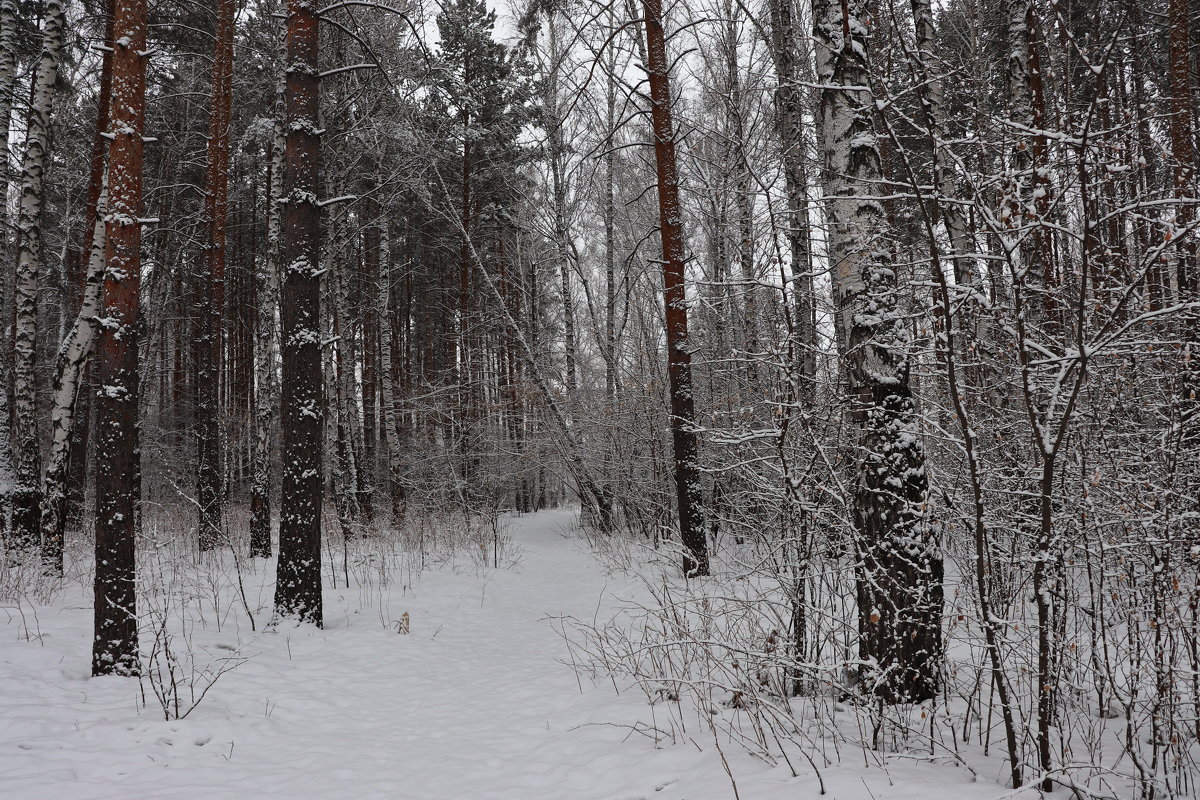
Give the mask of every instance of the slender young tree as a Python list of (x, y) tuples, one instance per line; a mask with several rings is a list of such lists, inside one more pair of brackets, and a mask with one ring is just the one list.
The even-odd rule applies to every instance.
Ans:
[(664, 293), (675, 483), (681, 537), (685, 550), (683, 564), (684, 574), (700, 576), (709, 575), (709, 558), (702, 513), (691, 360), (688, 342), (688, 320), (685, 281), (685, 255), (672, 115), (669, 70), (660, 0), (643, 0), (648, 79), (651, 92), (651, 115), (654, 140)]
[(314, 7), (305, 0), (289, 0), (287, 26), (286, 99), (286, 153), (284, 176), (282, 331), (283, 355), (281, 425), (283, 464), (278, 575), (274, 603), (277, 614), (294, 616), (318, 626), (322, 625), (321, 516), (323, 501), (322, 422), (324, 412), (322, 392), (320, 266), (321, 226), (317, 192), (320, 182), (318, 16)]
[(396, 411), (395, 388), (395, 372), (393, 360), (393, 316), (389, 303), (393, 278), (390, 235), (387, 228), (383, 227), (379, 236), (380, 268), (377, 290), (377, 312), (380, 325), (380, 378), (382, 412), (381, 416), (387, 453), (388, 479), (391, 503), (391, 519), (393, 524), (398, 524), (403, 520), (406, 510), (406, 493), (404, 483), (404, 461)]
[[(260, 260), (260, 270), (257, 276), (259, 307), (256, 322), (255, 357), (256, 370), (255, 393), (256, 402), (250, 542), (252, 556), (267, 557), (271, 556), (271, 512), (270, 498), (272, 461), (271, 457), (272, 435), (280, 394), (279, 380), (276, 367), (279, 351), (276, 317), (279, 304), (279, 263), (281, 243), (283, 185), (286, 145), (283, 115), (284, 82), (280, 80), (268, 154), (266, 190), (267, 202), (266, 257)], [(281, 46), (286, 47), (284, 39), (280, 37)], [(279, 63), (284, 63), (282, 51)]]
[(804, 105), (800, 82), (802, 78), (798, 33), (792, 0), (769, 0), (770, 22), (770, 52), (777, 80), (774, 98), (775, 121), (779, 138), (787, 198), (786, 234), (790, 253), (795, 313), (793, 321), (799, 368), (803, 388), (811, 401), (817, 364), (817, 333), (809, 206), (807, 196), (808, 176), (804, 130)]
[(103, 290), (103, 324), (98, 345), (99, 389), (96, 410), (95, 632), (93, 646), (92, 675), (139, 673), (135, 579), (136, 520), (141, 488), (139, 456), (139, 300), (141, 276), (141, 214), (143, 179), (143, 135), (145, 114), (147, 9), (145, 0), (113, 0), (112, 96), (110, 100), (109, 163), (109, 200), (106, 212), (106, 266)]
[(223, 497), (222, 486), (219, 386), (223, 352), (225, 264), (226, 260), (226, 220), (228, 209), (229, 160), (233, 70), (234, 0), (216, 0), (216, 23), (212, 72), (212, 87), (207, 148), (205, 215), (208, 229), (207, 270), (199, 286), (198, 323), (202, 335), (196, 336), (197, 500), (199, 516), (199, 542), (201, 549), (212, 549), (222, 542)]

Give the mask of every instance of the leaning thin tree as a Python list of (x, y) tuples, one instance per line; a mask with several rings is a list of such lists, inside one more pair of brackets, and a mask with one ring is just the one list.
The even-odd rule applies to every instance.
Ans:
[(655, 150), (664, 291), (675, 481), (682, 543), (685, 549), (683, 567), (685, 575), (709, 575), (709, 559), (703, 523), (698, 462), (698, 438), (696, 433), (691, 361), (688, 345), (688, 321), (684, 274), (684, 241), (678, 185), (668, 63), (660, 0), (644, 0), (644, 25), (647, 48), (647, 69), (652, 105), (651, 115)]
[(143, 135), (145, 109), (147, 12), (145, 0), (114, 0), (112, 83), (110, 102), (109, 195), (106, 213), (106, 263), (102, 328), (98, 345), (98, 397), (96, 412), (95, 631), (93, 646), (92, 675), (139, 673), (135, 578), (135, 513), (140, 494), (138, 397), (139, 393), (138, 321), (141, 263), (141, 218), (143, 175)]
[(320, 140), (318, 126), (319, 88), (318, 55), (318, 13), (307, 0), (289, 0), (287, 25), (286, 108), (286, 149), (284, 179), (282, 337), (283, 349), (281, 435), (283, 458), (283, 481), (280, 516), (279, 555), (275, 601), (276, 613), (322, 625), (321, 575), (322, 449), (323, 400), (320, 343), (320, 213), (318, 201)]

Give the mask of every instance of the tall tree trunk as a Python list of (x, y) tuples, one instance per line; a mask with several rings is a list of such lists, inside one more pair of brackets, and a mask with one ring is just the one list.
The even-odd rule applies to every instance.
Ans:
[(235, 0), (216, 0), (216, 21), (206, 174), (206, 221), (208, 229), (207, 270), (198, 287), (198, 323), (201, 333), (196, 339), (196, 373), (197, 501), (199, 516), (199, 545), (202, 550), (216, 548), (223, 540), (223, 488), (222, 484), (219, 392), (224, 322), (224, 280), (226, 253), (226, 221), (228, 206), (229, 161)]
[[(250, 547), (252, 556), (267, 557), (271, 556), (271, 518), (270, 495), (272, 482), (271, 467), (272, 434), (280, 395), (277, 366), (279, 346), (276, 325), (276, 315), (279, 303), (279, 261), (285, 151), (283, 85), (281, 80), (278, 89), (271, 144), (268, 149), (266, 257), (261, 261), (262, 267), (257, 275), (259, 303), (256, 325), (256, 399), (253, 479), (251, 505)], [(282, 53), (278, 63), (283, 64), (286, 53)]]
[(392, 341), (393, 337), (392, 314), (389, 308), (392, 279), (391, 246), (386, 222), (382, 222), (382, 232), (380, 238), (380, 270), (377, 288), (377, 312), (380, 323), (380, 380), (382, 400), (382, 417), (387, 455), (389, 493), (391, 500), (391, 519), (393, 526), (402, 523), (406, 509), (406, 496), (404, 484), (404, 465), (395, 407), (395, 390)]
[[(747, 151), (746, 124), (738, 49), (737, 11), (732, 0), (726, 0), (723, 42), (726, 89), (725, 100), (727, 120), (730, 127), (729, 144), (730, 169), (734, 177), (733, 217), (735, 222), (736, 252), (739, 274), (735, 280), (740, 287), (742, 335), (736, 346), (746, 354), (756, 353), (760, 349), (759, 328), (758, 276), (755, 263), (752, 173)], [(752, 376), (755, 370), (753, 364), (747, 364), (746, 372)]]
[(793, 335), (797, 350), (797, 362), (805, 399), (812, 401), (816, 374), (817, 334), (809, 207), (807, 196), (808, 179), (804, 133), (804, 106), (800, 83), (802, 78), (797, 50), (799, 40), (793, 13), (792, 0), (768, 0), (771, 22), (770, 47), (777, 83), (774, 98), (775, 121), (780, 141), (787, 198), (787, 239), (791, 258), (792, 286), (794, 308)]
[[(618, 123), (616, 108), (616, 80), (617, 60), (615, 48), (610, 47), (605, 49), (605, 140), (602, 208), (605, 248), (605, 309), (603, 354), (605, 358), (606, 374), (606, 398), (614, 408), (617, 400), (619, 377), (619, 360), (617, 344), (617, 293), (616, 196), (616, 132)], [(610, 9), (608, 16), (608, 27), (615, 30), (616, 20), (614, 10)]]
[(937, 56), (937, 34), (930, 0), (911, 0), (915, 34), (916, 57), (919, 79), (916, 89), (925, 114), (930, 137), (933, 141), (933, 182), (939, 195), (939, 201), (933, 206), (944, 225), (952, 250), (951, 257), (954, 268), (955, 283), (959, 286), (976, 285), (978, 280), (968, 255), (975, 250), (967, 232), (966, 221), (959, 206), (955, 201), (957, 196), (949, 155), (945, 114), (945, 95), (941, 76), (936, 73), (934, 66)]
[[(62, 479), (65, 483), (63, 504), (47, 517), (47, 507), (57, 489), (51, 477), (54, 471), (52, 463), (47, 463), (43, 490), (42, 527), (43, 545), (48, 541), (61, 550), (65, 527), (82, 525), (88, 474), (87, 452), (90, 435), (90, 415), (93, 404), (91, 389), (95, 382), (95, 362), (91, 358), (95, 341), (88, 344), (82, 373), (74, 379), (79, 384), (75, 390), (72, 407), (63, 418), (69, 428), (70, 446)], [(94, 257), (99, 257), (101, 271), (104, 263), (103, 219), (100, 205), (102, 192), (106, 192), (106, 160), (108, 141), (105, 137), (108, 128), (112, 65), (111, 51), (113, 18), (110, 0), (104, 3), (105, 16), (104, 43), (97, 106), (97, 118), (92, 144), (87, 202), (80, 239), (79, 297), (77, 301), (80, 308), (84, 306)], [(62, 567), (62, 556), (49, 553), (47, 560)], [(96, 245), (97, 231), (101, 234), (98, 250)], [(63, 382), (61, 372), (56, 380)], [(103, 284), (102, 272), (98, 279)]]
[(648, 76), (651, 91), (652, 117), (658, 190), (659, 224), (663, 256), (663, 276), (674, 461), (674, 471), (681, 537), (685, 550), (683, 564), (684, 574), (701, 576), (709, 574), (709, 557), (700, 503), (702, 497), (698, 464), (698, 449), (692, 385), (691, 355), (688, 349), (688, 323), (685, 278), (682, 214), (679, 198), (669, 74), (660, 0), (643, 0)]
[(360, 318), (362, 381), (361, 459), (358, 478), (359, 504), (365, 524), (371, 524), (373, 517), (373, 499), (376, 481), (375, 471), (378, 435), (378, 351), (379, 321), (373, 288), (378, 285), (380, 264), (380, 233), (377, 225), (369, 223), (361, 239), (365, 251), (361, 260), (366, 274), (360, 276), (361, 292), (358, 299), (358, 307), (362, 309)]
[(286, 205), (284, 224), (282, 324), (283, 357), (281, 430), (284, 468), (281, 507), (279, 562), (275, 598), (276, 613), (297, 616), (318, 626), (322, 625), (321, 518), (323, 495), (321, 423), (323, 410), (320, 346), (320, 213), (318, 203), (320, 141), (318, 126), (319, 82), (318, 59), (318, 17), (315, 8), (305, 0), (289, 0), (287, 75), (286, 79), (287, 137), (284, 182)]
[[(7, 198), (11, 175), (9, 155), (9, 131), (12, 107), (18, 73), (16, 58), (16, 39), (19, 14), (16, 0), (0, 0), (0, 198)], [(16, 479), (11, 438), (11, 418), (9, 406), (9, 361), (5, 353), (0, 355), (0, 528), (6, 537), (10, 533), (8, 512), (11, 504), (13, 487)], [(10, 231), (7, 201), (0, 205), (0, 222), (4, 223), (0, 235), (0, 260), (9, 258)], [(12, 281), (6, 276), (0, 283), (0, 292), (8, 294), (12, 287)]]
[(106, 265), (103, 295), (103, 323), (98, 346), (98, 395), (96, 413), (95, 631), (92, 664), (92, 675), (139, 673), (135, 579), (136, 520), (141, 491), (139, 398), (139, 301), (141, 266), (141, 213), (143, 177), (143, 138), (145, 106), (147, 17), (145, 0), (113, 0), (114, 45), (112, 55), (113, 94), (110, 99), (109, 200), (106, 216)]
[(852, 419), (858, 434), (853, 506), (858, 562), (859, 657), (873, 665), (866, 679), (873, 692), (886, 702), (916, 702), (936, 697), (943, 646), (941, 630), (942, 566), (939, 547), (923, 515), (927, 491), (924, 453), (914, 425), (906, 325), (897, 307), (897, 279), (891, 260), (886, 217), (876, 193), (883, 177), (878, 141), (873, 122), (874, 102), (870, 88), (867, 0), (813, 0), (813, 15), (821, 96), (819, 129), (827, 176), (828, 251), (845, 347)]
[[(9, 145), (9, 130), (11, 114), (18, 74), (16, 54), (19, 11), (16, 0), (0, 0), (0, 197), (7, 198), (10, 180)], [(5, 250), (10, 236), (6, 229), (0, 240), (5, 243)], [(7, 202), (1, 212), (7, 222)]]
[(565, 386), (568, 397), (572, 397), (578, 388), (577, 341), (571, 275), (573, 260), (567, 215), (566, 150), (563, 134), (564, 118), (559, 109), (559, 78), (562, 53), (559, 44), (556, 12), (548, 11), (547, 17), (550, 51), (544, 103), (551, 173), (551, 194), (554, 242), (558, 264), (563, 307), (563, 319)]
[(49, 0), (46, 5), (41, 51), (34, 78), (22, 169), (22, 182), (17, 224), (20, 242), (16, 272), (13, 383), (14, 410), (13, 419), (13, 441), (16, 478), (13, 495), (12, 538), (18, 546), (30, 547), (39, 540), (41, 456), (37, 419), (36, 347), (38, 323), (38, 296), (42, 263), (42, 223), (44, 174), (48, 165), (51, 125), (65, 23), (65, 8), (62, 0)]
[[(1174, 160), (1173, 173), (1176, 198), (1175, 223), (1177, 247), (1177, 280), (1180, 302), (1192, 303), (1200, 299), (1200, 270), (1198, 266), (1196, 232), (1188, 229), (1194, 224), (1195, 214), (1191, 199), (1195, 197), (1196, 156), (1194, 143), (1191, 74), (1189, 59), (1189, 12), (1187, 0), (1170, 0), (1168, 11), (1168, 49), (1171, 98), (1169, 102), (1170, 116), (1169, 129)], [(1183, 380), (1180, 393), (1187, 440), (1193, 447), (1200, 435), (1195, 418), (1200, 404), (1200, 367), (1196, 364), (1200, 356), (1200, 327), (1195, 310), (1188, 315), (1186, 353), (1183, 359)]]

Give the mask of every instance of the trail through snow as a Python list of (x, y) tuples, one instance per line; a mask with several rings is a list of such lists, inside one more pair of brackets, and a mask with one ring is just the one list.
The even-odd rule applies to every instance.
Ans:
[[(185, 720), (164, 721), (154, 700), (140, 710), (137, 679), (87, 677), (92, 609), (80, 593), (45, 608), (11, 608), (0, 619), (0, 798), (205, 798), (395, 798), (417, 800), (704, 800), (735, 797), (711, 737), (661, 749), (622, 726), (650, 714), (639, 691), (616, 696), (609, 685), (581, 681), (561, 661), (567, 650), (549, 618), (567, 614), (590, 619), (630, 587), (625, 578), (609, 576), (574, 536), (569, 512), (545, 512), (515, 521), (514, 539), (524, 555), (512, 570), (431, 569), (407, 592), (395, 587), (379, 608), (364, 607), (357, 590), (326, 590), (326, 629), (306, 627), (250, 632), (234, 610), (219, 633), (211, 626), (193, 632), (193, 645), (218, 655), (240, 645), (251, 659), (219, 680), (199, 707)], [(826, 773), (831, 798), (996, 797), (1004, 791), (986, 779), (972, 785), (964, 772), (950, 767), (900, 767), (901, 777), (861, 767)], [(742, 800), (818, 797), (815, 778), (769, 767), (728, 745), (725, 749)], [(252, 600), (264, 604), (260, 622), (268, 618), (271, 570), (260, 567), (252, 582)], [(407, 611), (411, 633), (400, 636), (390, 624)]]

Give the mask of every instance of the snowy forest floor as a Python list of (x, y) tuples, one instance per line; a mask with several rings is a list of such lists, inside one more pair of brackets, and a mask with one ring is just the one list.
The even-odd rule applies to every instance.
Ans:
[[(554, 618), (601, 619), (638, 588), (629, 576), (608, 574), (574, 532), (575, 514), (544, 512), (511, 521), (513, 566), (495, 571), (464, 559), (422, 572), (412, 586), (326, 589), (324, 628), (284, 626), (263, 630), (269, 614), (274, 561), (244, 568), (245, 593), (259, 623), (252, 632), (245, 609), (235, 606), (211, 611), (206, 624), (190, 624), (171, 645), (195, 657), (174, 656), (188, 670), (233, 665), (186, 718), (166, 720), (147, 678), (89, 678), (91, 623), (90, 590), (70, 584), (48, 604), (10, 603), (0, 613), (0, 798), (69, 798), (397, 798), (417, 800), (636, 800), (704, 800), (736, 797), (726, 762), (741, 800), (818, 797), (818, 784), (811, 772), (795, 777), (785, 768), (771, 768), (734, 745), (694, 730), (689, 741), (659, 747), (630, 727), (650, 720), (652, 711), (639, 691), (615, 693), (611, 682), (582, 680), (563, 662), (568, 652)], [(1000, 784), (949, 765), (897, 762), (882, 769), (848, 753), (840, 765), (821, 770), (828, 798), (874, 800), (953, 797), (962, 800), (1010, 795)], [(396, 632), (403, 614), (408, 614), (409, 634)]]

